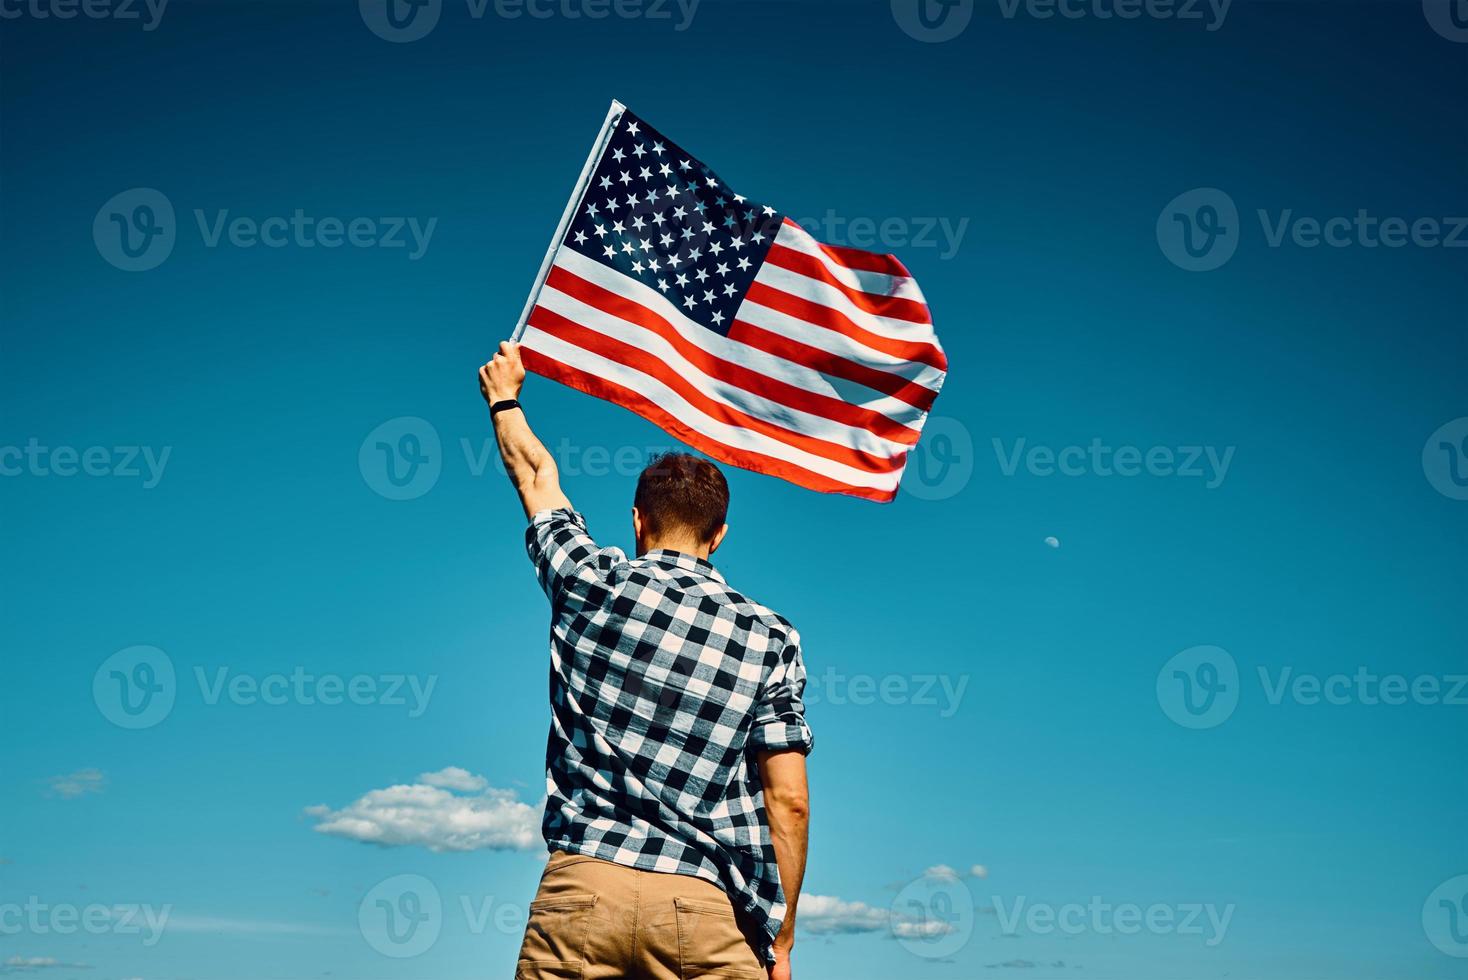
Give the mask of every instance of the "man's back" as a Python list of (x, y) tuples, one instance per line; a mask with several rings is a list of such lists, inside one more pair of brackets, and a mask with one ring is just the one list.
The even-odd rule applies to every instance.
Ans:
[(547, 806), (542, 830), (551, 848), (593, 856), (630, 867), (698, 876), (720, 884), (756, 931), (772, 939), (786, 911), (774, 851), (762, 818), (762, 788), (757, 767), (749, 765), (750, 752), (811, 749), (812, 739), (798, 694), (805, 683), (797, 633), (786, 620), (732, 590), (709, 562), (681, 552), (657, 549), (630, 561), (618, 548), (598, 549), (579, 515), (565, 509), (537, 513), (527, 531), (527, 549), (552, 605), (550, 692), (552, 723), (547, 750)]

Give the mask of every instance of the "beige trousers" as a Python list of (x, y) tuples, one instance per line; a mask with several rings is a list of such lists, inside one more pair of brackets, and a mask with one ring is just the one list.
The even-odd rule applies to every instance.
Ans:
[(690, 978), (766, 980), (767, 971), (742, 930), (728, 896), (716, 884), (688, 875), (637, 870), (595, 858), (555, 851), (550, 856), (531, 909), (515, 975), (516, 980), (607, 980), (618, 977), (644, 980), (686, 980)]

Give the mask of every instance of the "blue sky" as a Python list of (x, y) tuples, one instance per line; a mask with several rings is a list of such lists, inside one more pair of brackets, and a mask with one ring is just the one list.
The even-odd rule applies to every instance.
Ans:
[[(1465, 824), (1463, 607), (1468, 514), (1454, 454), (1468, 452), (1466, 251), (1446, 243), (1468, 206), (1467, 51), (1444, 4), (1235, 3), (1198, 19), (992, 3), (948, 12), (951, 39), (934, 40), (904, 3), (705, 3), (668, 17), (508, 16), (448, 0), (424, 37), (390, 42), (373, 5), (171, 2), (156, 19), (40, 17), (33, 5), (0, 22), (0, 242), (4, 349), (0, 365), (7, 743), (0, 817), (0, 970), (49, 979), (508, 976), (541, 860), (546, 611), (523, 553), (519, 509), (493, 462), (473, 371), (513, 324), (597, 124), (614, 96), (697, 153), (737, 189), (777, 204), (835, 242), (894, 250), (922, 283), (952, 367), (922, 449), (893, 505), (822, 495), (732, 469), (732, 532), (717, 561), (729, 580), (798, 623), (807, 647), (815, 818), (797, 970), (809, 978), (1451, 978), (1468, 976)], [(523, 399), (597, 536), (626, 548), (636, 461), (673, 440), (628, 412), (532, 377)], [(172, 247), (131, 259), (107, 233), (112, 200), (148, 205)], [(357, 223), (363, 245), (323, 245), (326, 218)], [(250, 233), (271, 223), (311, 228), (271, 248)]]

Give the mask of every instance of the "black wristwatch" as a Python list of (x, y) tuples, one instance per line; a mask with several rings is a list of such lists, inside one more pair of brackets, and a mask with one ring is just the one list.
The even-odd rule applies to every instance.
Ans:
[(522, 407), (517, 399), (506, 399), (497, 401), (491, 404), (490, 409), (491, 418), (503, 411)]

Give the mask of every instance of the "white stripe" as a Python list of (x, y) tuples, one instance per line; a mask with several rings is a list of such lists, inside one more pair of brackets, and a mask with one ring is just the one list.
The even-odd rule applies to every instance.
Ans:
[(841, 282), (851, 288), (879, 296), (898, 297), (913, 300), (926, 306), (926, 301), (915, 280), (907, 276), (898, 276), (858, 269), (843, 264), (829, 255), (815, 238), (798, 225), (783, 224), (776, 238), (776, 243), (816, 258)]
[(890, 492), (896, 488), (902, 471), (881, 474), (869, 473), (792, 447), (742, 427), (730, 425), (707, 416), (657, 379), (605, 357), (568, 343), (530, 325), (521, 340), (524, 346), (583, 373), (604, 378), (640, 394), (696, 432), (733, 450), (753, 452), (774, 458), (847, 485)]
[[(563, 248), (554, 265), (654, 312), (670, 323), (684, 338), (714, 356), (740, 364), (769, 377), (815, 394), (828, 396), (879, 413), (900, 424), (916, 428), (924, 413), (910, 404), (859, 383), (825, 373), (725, 337), (689, 319), (676, 305), (660, 292), (570, 248)], [(785, 318), (789, 325), (768, 327), (771, 331), (877, 370), (907, 378), (913, 375), (912, 362), (872, 350), (834, 332), (804, 324), (792, 318)], [(917, 378), (941, 377), (942, 372), (919, 363)], [(747, 300), (734, 315), (738, 320), (750, 305)], [(935, 388), (937, 383), (921, 382)]]
[[(846, 359), (891, 374), (935, 391), (939, 390), (946, 372), (921, 362), (908, 360), (867, 347), (855, 339), (828, 329), (815, 327), (803, 320), (746, 298), (736, 313), (735, 318), (790, 339), (822, 348)], [(900, 415), (883, 408), (884, 414), (903, 420), (909, 424), (914, 407), (898, 398), (883, 399), (897, 404)]]
[(898, 342), (927, 343), (937, 346), (936, 337), (930, 324), (920, 323), (874, 314), (858, 306), (846, 293), (832, 285), (765, 261), (754, 281), (839, 312), (858, 326), (876, 335)]
[(599, 333), (649, 353), (701, 393), (718, 402), (796, 433), (823, 440), (844, 448), (856, 449), (884, 458), (904, 455), (908, 447), (879, 437), (870, 431), (798, 409), (739, 387), (707, 373), (689, 361), (668, 341), (654, 332), (593, 307), (557, 289), (549, 281), (542, 290), (538, 305)]

